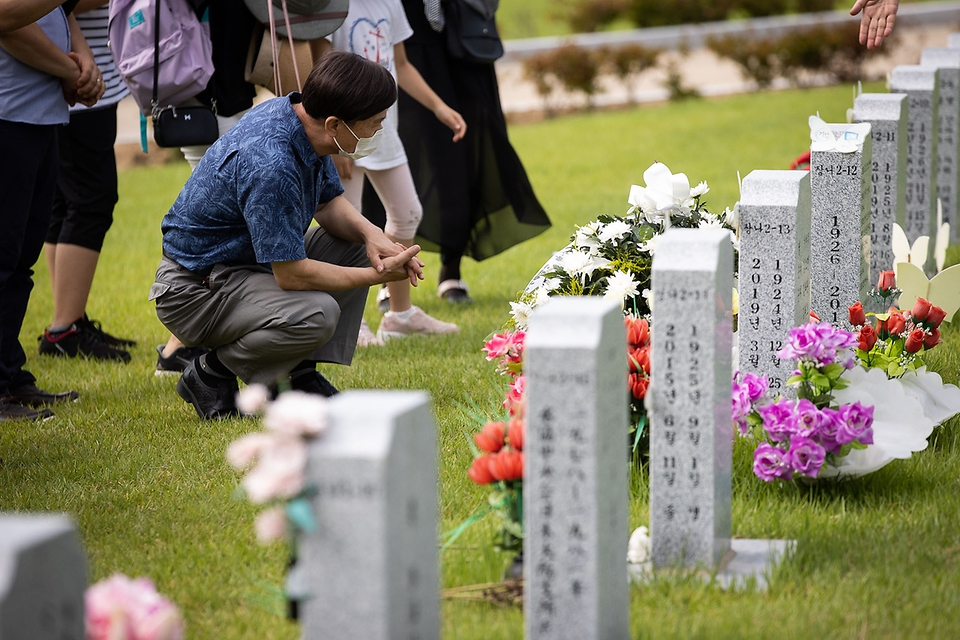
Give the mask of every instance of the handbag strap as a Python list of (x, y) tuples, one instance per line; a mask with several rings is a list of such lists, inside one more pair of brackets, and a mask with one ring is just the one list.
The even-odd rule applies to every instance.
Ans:
[[(269, 19), (269, 25), (272, 54), (274, 82), (274, 88), (277, 95), (282, 97), (283, 93), (280, 70), (279, 57), (280, 57), (276, 29), (276, 23), (273, 11), (272, 0), (266, 0)], [(287, 5), (287, 0), (281, 0), (285, 26), (287, 30), (288, 45), (293, 64), (294, 73), (296, 78), (298, 91), (302, 91), (302, 88), (292, 35), (291, 25)]]

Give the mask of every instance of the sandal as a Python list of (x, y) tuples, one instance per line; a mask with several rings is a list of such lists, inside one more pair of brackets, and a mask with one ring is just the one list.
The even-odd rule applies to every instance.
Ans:
[(438, 287), (437, 292), (437, 296), (453, 304), (466, 304), (474, 302), (469, 295), (469, 290), (465, 281), (456, 279), (449, 279), (441, 282)]

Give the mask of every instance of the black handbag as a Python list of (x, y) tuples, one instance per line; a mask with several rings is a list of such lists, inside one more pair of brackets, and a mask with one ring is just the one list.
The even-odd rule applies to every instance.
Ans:
[(169, 106), (161, 108), (158, 103), (158, 88), (160, 60), (159, 30), (161, 1), (156, 3), (153, 78), (153, 89), (151, 106), (154, 140), (159, 147), (178, 147), (198, 145), (209, 145), (216, 141), (219, 136), (219, 127), (216, 115), (216, 104), (214, 100), (210, 106)]
[(155, 142), (160, 147), (179, 147), (197, 145), (210, 145), (219, 138), (219, 126), (215, 112), (210, 107), (202, 106), (170, 106), (165, 108), (155, 110), (153, 114), (153, 129)]
[(492, 63), (504, 55), (503, 45), (497, 30), (494, 17), (488, 18), (461, 0), (447, 0), (444, 4), (446, 41), (448, 51), (452, 57), (468, 62), (481, 63)]

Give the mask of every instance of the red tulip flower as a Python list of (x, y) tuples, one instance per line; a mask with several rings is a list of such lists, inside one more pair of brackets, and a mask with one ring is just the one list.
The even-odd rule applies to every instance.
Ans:
[(879, 277), (877, 289), (881, 292), (889, 291), (895, 287), (895, 275), (894, 271), (890, 270), (888, 271), (881, 271)]
[(928, 300), (918, 297), (912, 309), (911, 314), (915, 321), (922, 321), (926, 319), (931, 309), (932, 305)]
[(858, 337), (858, 349), (865, 351), (870, 351), (876, 343), (878, 339), (877, 333), (875, 331), (869, 324), (862, 327)]
[(902, 313), (897, 312), (895, 308), (891, 307), (889, 311), (890, 315), (887, 321), (887, 330), (890, 336), (898, 336), (903, 333), (906, 327), (906, 320)]
[(936, 346), (940, 341), (940, 333), (938, 329), (933, 329), (931, 333), (926, 335), (924, 342), (924, 348), (930, 349)]
[(467, 473), (471, 480), (480, 485), (489, 484), (495, 481), (495, 479), (491, 472), (489, 464), (494, 455), (484, 455), (475, 458), (470, 468)]
[(519, 451), (523, 449), (525, 429), (525, 422), (520, 418), (513, 418), (509, 420), (507, 436), (510, 446), (514, 449)]
[(916, 353), (924, 347), (924, 342), (927, 336), (927, 334), (921, 329), (913, 329), (907, 338), (904, 345), (904, 349), (909, 353)]
[(629, 371), (632, 373), (644, 372), (649, 373), (650, 369), (650, 346), (646, 346), (634, 350), (628, 354)]
[(926, 319), (928, 326), (933, 329), (937, 329), (945, 318), (947, 313), (941, 308), (937, 306), (931, 306), (931, 308)]
[(474, 434), (474, 443), (483, 451), (489, 453), (495, 453), (501, 450), (504, 444), (504, 440), (506, 429), (506, 425), (502, 422), (488, 422), (478, 433)]
[(489, 470), (491, 474), (496, 480), (507, 481), (522, 479), (523, 475), (523, 452), (507, 449), (503, 449), (498, 453), (490, 456), (489, 466)]
[(635, 398), (640, 399), (644, 398), (647, 392), (649, 384), (649, 378), (643, 376), (637, 373), (628, 375), (628, 382), (631, 392)]
[(627, 343), (635, 347), (641, 347), (647, 344), (650, 336), (649, 329), (649, 325), (646, 319), (638, 319), (628, 315), (624, 320), (626, 331)]
[(857, 301), (856, 303), (848, 308), (850, 324), (855, 327), (866, 325), (866, 317), (861, 302)]

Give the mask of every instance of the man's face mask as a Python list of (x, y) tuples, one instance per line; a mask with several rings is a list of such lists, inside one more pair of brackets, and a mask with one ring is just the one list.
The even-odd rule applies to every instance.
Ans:
[(339, 154), (352, 159), (357, 160), (367, 157), (375, 151), (379, 143), (383, 129), (376, 131), (374, 135), (368, 138), (361, 138), (355, 134), (351, 128), (346, 123), (341, 121), (347, 129), (358, 141), (354, 152), (346, 152), (340, 145), (336, 138), (333, 138), (339, 149)]

